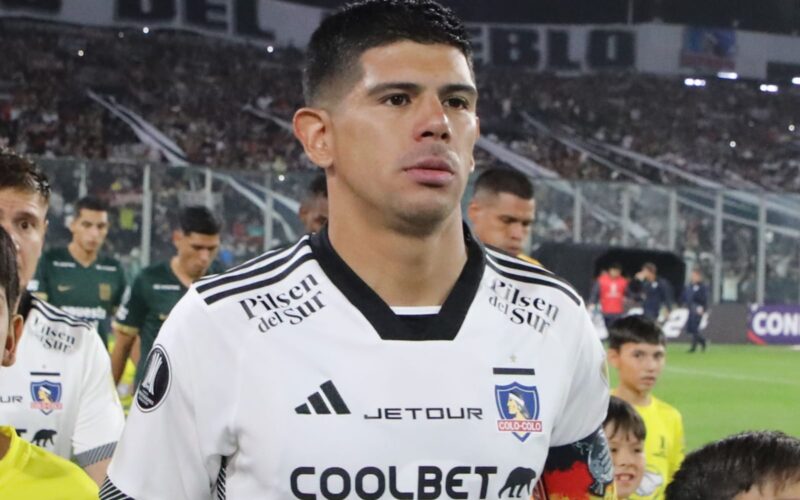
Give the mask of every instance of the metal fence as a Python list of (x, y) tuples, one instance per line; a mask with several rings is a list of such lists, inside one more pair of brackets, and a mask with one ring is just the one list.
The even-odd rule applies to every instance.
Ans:
[[(718, 191), (690, 187), (536, 179), (537, 217), (531, 240), (532, 248), (545, 241), (564, 241), (607, 244), (674, 251), (686, 260), (688, 269), (700, 265), (710, 279), (714, 302), (765, 303), (800, 303), (800, 195), (734, 191)], [(269, 172), (233, 171), (195, 167), (109, 163), (82, 160), (40, 159), (40, 163), (52, 181), (53, 189), (47, 246), (66, 245), (70, 237), (67, 225), (74, 201), (88, 193), (107, 199), (111, 205), (112, 224), (105, 249), (122, 261), (131, 276), (148, 263), (165, 259), (172, 255), (171, 233), (179, 207), (205, 203), (225, 221), (220, 259), (225, 267), (239, 263), (268, 249), (290, 242), (304, 232), (297, 215), (300, 200), (316, 171)]]

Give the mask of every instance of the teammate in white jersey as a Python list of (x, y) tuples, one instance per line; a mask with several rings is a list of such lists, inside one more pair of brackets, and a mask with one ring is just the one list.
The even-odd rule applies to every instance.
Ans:
[[(90, 325), (43, 301), (24, 294), (18, 311), (24, 316), (23, 336), (17, 348), (16, 363), (5, 371), (0, 384), (0, 394), (3, 398), (0, 408), (0, 425), (13, 425), (22, 437), (68, 459), (74, 459), (98, 483), (102, 482), (124, 423), (122, 411), (111, 377), (109, 357), (99, 336)], [(18, 248), (20, 282), (23, 290), (34, 274), (43, 246), (49, 197), (49, 186), (45, 177), (32, 162), (4, 149), (0, 154), (0, 223), (12, 237)]]
[(310, 159), (327, 173), (330, 222), (320, 232), (219, 275), (196, 283), (174, 308), (158, 337), (100, 498), (195, 499), (352, 499), (517, 498), (536, 494), (575, 499), (613, 496), (611, 460), (600, 428), (609, 402), (603, 352), (581, 300), (566, 284), (545, 269), (481, 247), (464, 226), (458, 205), (474, 163), (472, 151), (478, 137), (477, 98), (466, 30), (451, 12), (429, 0), (354, 3), (324, 20), (311, 39), (304, 84), (307, 106), (294, 115), (295, 132)]

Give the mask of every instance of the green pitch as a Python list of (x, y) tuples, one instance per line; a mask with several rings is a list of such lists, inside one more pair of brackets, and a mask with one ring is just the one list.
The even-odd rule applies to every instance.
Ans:
[[(675, 343), (669, 345), (666, 366), (653, 392), (656, 396), (676, 407), (683, 414), (687, 452), (709, 442), (744, 430), (775, 429), (800, 437), (800, 350), (781, 347), (738, 345), (712, 345), (706, 353), (687, 354), (688, 344)], [(616, 375), (611, 367), (612, 386), (616, 386)]]

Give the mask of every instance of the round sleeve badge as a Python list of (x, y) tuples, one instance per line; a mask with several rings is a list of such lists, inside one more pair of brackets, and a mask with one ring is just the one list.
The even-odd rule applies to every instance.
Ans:
[(144, 412), (149, 412), (155, 410), (163, 401), (169, 390), (171, 379), (171, 368), (169, 358), (164, 348), (160, 345), (156, 345), (151, 351), (148, 357), (144, 375), (139, 386), (136, 397), (136, 404), (139, 409)]

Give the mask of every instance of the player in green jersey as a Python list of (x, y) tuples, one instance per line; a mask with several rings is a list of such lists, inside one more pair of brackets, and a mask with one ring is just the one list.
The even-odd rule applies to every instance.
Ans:
[(137, 365), (137, 385), (149, 352), (161, 326), (174, 306), (193, 282), (204, 276), (211, 266), (219, 250), (221, 224), (211, 211), (204, 207), (188, 207), (182, 210), (179, 219), (180, 228), (173, 231), (173, 242), (178, 252), (168, 261), (159, 263), (143, 269), (125, 293), (122, 305), (117, 312), (113, 325), (116, 340), (112, 355), (112, 371), (115, 382), (119, 381), (126, 361), (129, 357), (134, 340), (138, 337), (141, 342), (141, 355)]
[(108, 207), (102, 200), (92, 197), (84, 197), (75, 204), (75, 215), (69, 226), (73, 238), (67, 247), (54, 248), (44, 253), (37, 268), (36, 278), (29, 287), (41, 298), (94, 325), (103, 340), (107, 345), (111, 317), (120, 303), (125, 286), (124, 271), (119, 261), (109, 256), (99, 255), (109, 231)]

